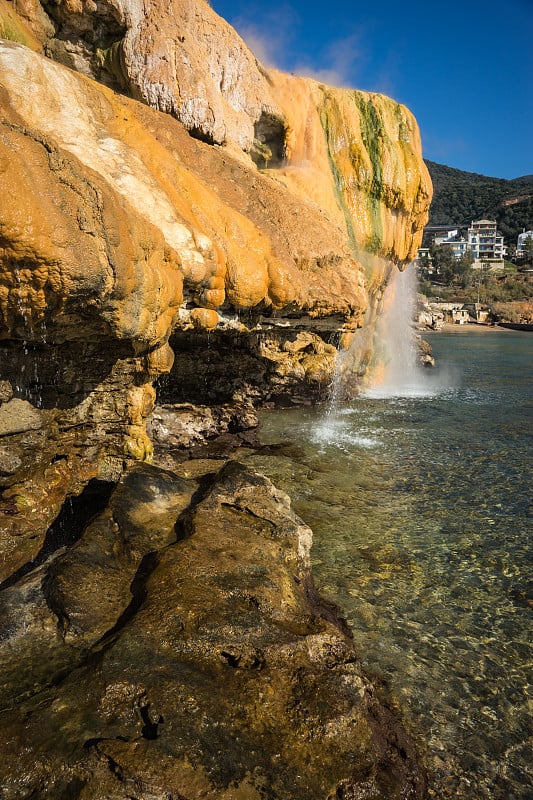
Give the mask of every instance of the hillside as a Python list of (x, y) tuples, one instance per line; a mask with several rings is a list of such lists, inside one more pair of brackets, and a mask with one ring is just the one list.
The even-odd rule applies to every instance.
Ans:
[(495, 219), (505, 239), (506, 244), (516, 244), (517, 236), (524, 228), (529, 229), (533, 226), (533, 175), (524, 176), (511, 180), (489, 177), (475, 173), (466, 172), (426, 160), (433, 184), (434, 192), (429, 221), (429, 225), (456, 224), (466, 227), (472, 220), (484, 218)]

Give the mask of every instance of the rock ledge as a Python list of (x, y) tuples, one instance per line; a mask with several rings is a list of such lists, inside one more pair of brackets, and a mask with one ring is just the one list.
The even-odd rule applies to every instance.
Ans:
[(335, 608), (318, 598), (308, 566), (312, 532), (291, 510), (289, 498), (262, 476), (231, 460), (215, 473), (209, 473), (210, 462), (199, 462), (197, 481), (148, 465), (135, 465), (121, 479), (104, 510), (88, 523), (75, 543), (58, 548), (46, 562), (0, 592), (2, 702), (0, 760), (0, 780), (5, 800), (24, 797), (93, 800), (225, 798), (404, 800), (424, 797), (425, 780), (408, 737), (361, 672), (348, 633)]

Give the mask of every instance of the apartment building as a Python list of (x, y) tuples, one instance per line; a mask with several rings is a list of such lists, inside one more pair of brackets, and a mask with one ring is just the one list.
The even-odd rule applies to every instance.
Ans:
[(470, 251), (474, 258), (473, 267), (489, 266), (493, 270), (504, 266), (504, 259), (506, 252), (503, 237), (498, 231), (496, 222), (489, 220), (473, 221), (468, 229), (466, 238), (460, 235), (460, 228), (449, 226), (428, 226), (424, 232), (424, 247), (419, 250), (417, 263), (422, 264), (422, 259), (430, 260), (430, 248), (432, 244), (449, 246), (457, 260)]
[(496, 221), (488, 220), (481, 220), (477, 221), (473, 221), (467, 232), (467, 248), (473, 253), (474, 259), (474, 267), (489, 263), (491, 267), (503, 266), (504, 259), (506, 252), (503, 236), (498, 233)]

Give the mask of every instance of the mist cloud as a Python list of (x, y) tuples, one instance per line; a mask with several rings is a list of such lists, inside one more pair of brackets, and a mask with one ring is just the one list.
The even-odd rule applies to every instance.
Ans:
[(299, 75), (312, 78), (320, 82), (341, 88), (354, 88), (357, 81), (357, 76), (368, 59), (365, 47), (362, 41), (362, 32), (355, 32), (350, 35), (333, 41), (321, 52), (318, 60), (324, 65), (318, 69), (305, 61), (297, 62), (292, 71)]
[(294, 9), (289, 6), (285, 5), (276, 8), (276, 10), (263, 12), (260, 16), (255, 15), (253, 20), (247, 17), (240, 17), (233, 19), (231, 23), (260, 62), (266, 67), (272, 67), (288, 72), (291, 50), (291, 42), (295, 28), (299, 25), (299, 18)]
[(339, 38), (318, 50), (312, 60), (299, 54), (295, 43), (301, 20), (296, 11), (289, 5), (283, 5), (272, 11), (262, 11), (254, 14), (253, 18), (241, 16), (230, 21), (260, 62), (266, 67), (271, 67), (314, 79), (320, 82), (343, 88), (353, 87), (357, 86), (357, 78), (370, 58), (365, 43), (365, 32), (362, 27), (351, 31), (349, 35)]

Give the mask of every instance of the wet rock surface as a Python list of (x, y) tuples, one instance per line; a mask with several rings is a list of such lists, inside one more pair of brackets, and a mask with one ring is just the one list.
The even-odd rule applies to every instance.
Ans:
[(250, 403), (242, 402), (217, 406), (197, 406), (191, 403), (156, 406), (146, 428), (154, 443), (157, 463), (161, 465), (160, 459), (164, 453), (169, 453), (179, 463), (197, 454), (222, 453), (231, 451), (237, 442), (255, 441), (255, 429), (258, 424), (257, 413)]
[(317, 596), (309, 570), (310, 529), (291, 511), (289, 499), (265, 478), (236, 462), (201, 461), (182, 464), (181, 474), (142, 464), (125, 473), (101, 511), (87, 523), (76, 541), (53, 552), (49, 559), (1, 591), (0, 672), (2, 676), (0, 778), (4, 798), (117, 798), (354, 798), (378, 800), (423, 797), (425, 784), (408, 737), (361, 672), (347, 630), (334, 609)]
[[(338, 352), (333, 342), (338, 343), (342, 324), (338, 316), (318, 322), (304, 319), (266, 319), (259, 316), (255, 321), (256, 331), (227, 329), (206, 333), (175, 332), (169, 341), (176, 354), (170, 374), (161, 376), (157, 388), (160, 401), (166, 403), (184, 402), (220, 404), (232, 403), (241, 405), (273, 403), (280, 405), (293, 405), (326, 399), (333, 378)], [(312, 326), (314, 330), (305, 329)]]

